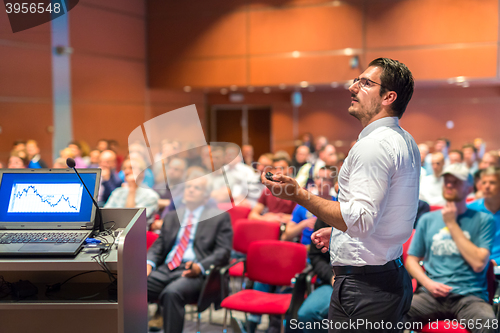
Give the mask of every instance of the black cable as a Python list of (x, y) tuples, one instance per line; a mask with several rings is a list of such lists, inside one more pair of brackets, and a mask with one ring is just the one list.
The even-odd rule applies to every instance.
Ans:
[(12, 284), (6, 281), (5, 280), (3, 276), (0, 276), (0, 292), (5, 292), (5, 294), (0, 296), (0, 298), (4, 298), (10, 295), (12, 291), (11, 292), (11, 288)]
[(102, 272), (105, 273), (101, 270), (91, 270), (93, 271), (88, 271), (80, 273), (70, 277), (63, 282), (61, 283), (57, 283), (50, 285), (45, 286), (47, 287), (47, 288), (46, 292), (57, 291), (65, 284), (69, 281), (79, 276), (91, 273), (100, 272)]

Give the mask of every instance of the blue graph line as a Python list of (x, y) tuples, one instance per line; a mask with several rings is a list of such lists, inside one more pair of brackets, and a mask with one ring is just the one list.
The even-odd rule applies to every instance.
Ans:
[(69, 207), (74, 210), (78, 211), (78, 207), (71, 205), (71, 204), (68, 197), (62, 195), (56, 203), (52, 204), (48, 199), (53, 199), (55, 195), (46, 195), (45, 197), (39, 194), (36, 188), (32, 185), (31, 185), (27, 188), (26, 188), (21, 191), (16, 193), (15, 196), (16, 199), (21, 199), (24, 193), (27, 197), (29, 189), (33, 189), (33, 193), (38, 196), (41, 200), (42, 203), (47, 203), (50, 207), (54, 207), (56, 206), (63, 200), (67, 202)]

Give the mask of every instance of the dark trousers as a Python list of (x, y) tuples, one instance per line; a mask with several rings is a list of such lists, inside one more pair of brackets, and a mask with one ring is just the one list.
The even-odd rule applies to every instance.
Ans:
[(445, 327), (456, 328), (459, 323), (464, 323), (467, 329), (472, 333), (487, 332), (498, 332), (499, 324), (498, 320), (495, 316), (492, 306), (479, 297), (471, 295), (465, 296), (454, 294), (450, 294), (446, 297), (435, 298), (423, 289), (419, 288), (413, 298), (412, 305), (410, 310), (407, 315), (407, 321), (415, 323), (416, 322), (420, 323), (424, 326), (430, 322), (434, 323), (438, 320), (449, 319), (444, 322)]
[(192, 278), (181, 277), (185, 265), (181, 265), (171, 272), (166, 265), (161, 265), (148, 276), (148, 302), (154, 302), (158, 301), (162, 307), (162, 311), (164, 323), (164, 333), (182, 333), (183, 329), (185, 310), (184, 308), (186, 304), (196, 304), (203, 285), (204, 279), (202, 275)]
[(410, 308), (412, 297), (412, 288), (411, 279), (404, 267), (400, 267), (396, 269), (379, 273), (360, 275), (344, 275), (336, 276), (329, 309), (329, 333), (344, 332), (403, 332), (404, 329), (398, 329), (398, 325), (403, 328), (404, 322), (404, 316)]

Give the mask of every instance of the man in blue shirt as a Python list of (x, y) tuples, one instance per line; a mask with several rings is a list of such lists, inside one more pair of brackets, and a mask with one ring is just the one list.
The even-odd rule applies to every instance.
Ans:
[[(300, 205), (297, 205), (292, 214), (292, 219), (286, 225), (285, 232), (281, 235), (281, 240), (290, 241), (297, 237), (301, 236), (300, 242), (305, 245), (309, 245), (311, 242), (311, 235), (317, 218), (304, 207)], [(330, 168), (323, 166), (314, 178), (315, 188), (319, 197), (329, 200), (333, 200), (336, 201), (336, 199), (330, 195), (330, 190), (334, 187), (337, 171), (334, 167)]]
[[(421, 285), (413, 297), (411, 308), (406, 317), (407, 321), (426, 323), (440, 319), (447, 319), (446, 314), (452, 315), (460, 322), (464, 323), (471, 332), (498, 332), (498, 323), (491, 306), (487, 303), (488, 297), (486, 275), (495, 229), (492, 217), (487, 214), (468, 209), (466, 205), (466, 198), (472, 187), (473, 180), (466, 167), (461, 164), (452, 164), (445, 169), (442, 175), (444, 178), (443, 195), (447, 202), (442, 210), (424, 214), (420, 220), (410, 246), (405, 265), (408, 271)], [(425, 271), (419, 266), (419, 260), (424, 262)]]
[(481, 183), (483, 194), (483, 198), (475, 201), (468, 205), (468, 208), (474, 210), (486, 213), (492, 215), (496, 226), (496, 231), (491, 252), (490, 259), (494, 261), (496, 264), (500, 263), (500, 168), (492, 166), (481, 172)]

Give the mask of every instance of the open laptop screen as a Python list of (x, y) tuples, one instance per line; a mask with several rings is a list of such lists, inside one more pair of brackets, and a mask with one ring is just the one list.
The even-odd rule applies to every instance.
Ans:
[[(94, 223), (95, 210), (92, 201), (75, 172), (70, 169), (29, 169), (21, 170), (3, 169), (0, 173), (0, 228), (6, 224), (12, 226), (12, 222), (17, 223), (27, 223), (36, 229), (36, 224), (50, 223), (52, 227), (63, 226), (67, 227), (72, 225), (76, 228)], [(100, 176), (100, 169), (87, 169), (79, 171), (82, 178), (93, 197), (97, 199)]]

